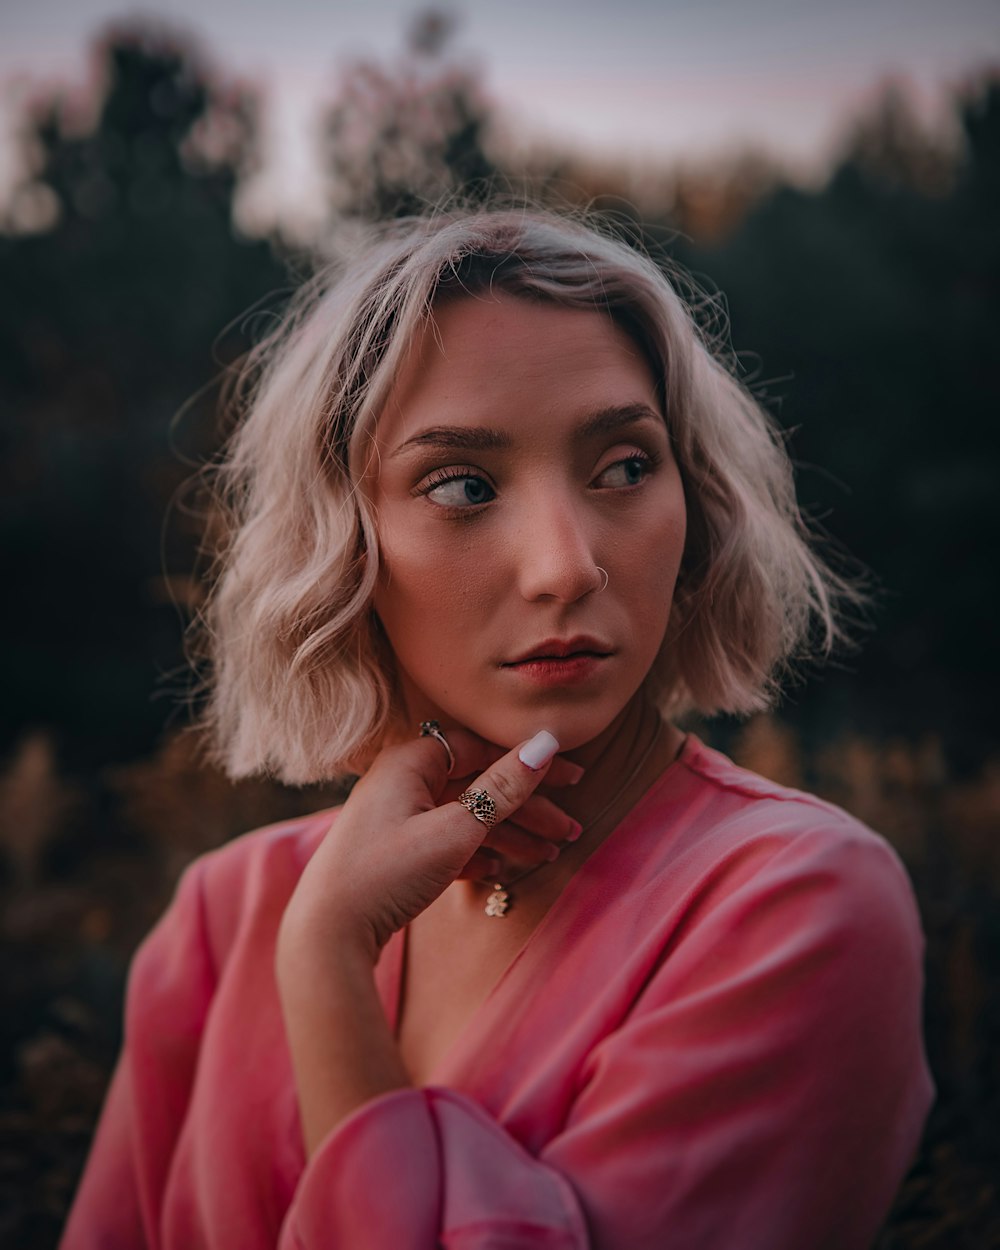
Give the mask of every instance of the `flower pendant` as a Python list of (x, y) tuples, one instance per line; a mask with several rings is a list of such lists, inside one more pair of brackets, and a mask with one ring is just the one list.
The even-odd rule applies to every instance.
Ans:
[(485, 910), (486, 916), (505, 917), (509, 904), (509, 893), (503, 887), (501, 883), (497, 883), (487, 899)]

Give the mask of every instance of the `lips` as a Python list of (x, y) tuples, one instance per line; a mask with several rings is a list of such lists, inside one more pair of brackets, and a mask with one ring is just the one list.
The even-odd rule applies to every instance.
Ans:
[(532, 661), (549, 660), (558, 660), (579, 655), (586, 655), (602, 657), (609, 655), (613, 649), (601, 640), (590, 636), (580, 636), (568, 639), (553, 638), (541, 641), (514, 659), (504, 662), (502, 667), (508, 667)]

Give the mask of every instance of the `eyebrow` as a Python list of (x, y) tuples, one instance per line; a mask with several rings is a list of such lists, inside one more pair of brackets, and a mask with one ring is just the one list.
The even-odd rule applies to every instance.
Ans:
[[(515, 441), (508, 431), (494, 427), (434, 426), (406, 440), (388, 458), (392, 459), (407, 451), (422, 447), (433, 447), (448, 450), (504, 450), (512, 447)], [(647, 404), (639, 402), (603, 408), (585, 417), (578, 431), (584, 438), (613, 433), (623, 428), (652, 420), (662, 425), (663, 417)]]

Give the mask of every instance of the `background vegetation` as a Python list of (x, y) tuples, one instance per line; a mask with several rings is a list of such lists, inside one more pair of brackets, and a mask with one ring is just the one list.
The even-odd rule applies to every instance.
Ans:
[(824, 187), (805, 192), (753, 155), (710, 173), (621, 170), (540, 154), (514, 168), (491, 138), (490, 115), (471, 74), (449, 58), (446, 25), (430, 16), (415, 28), (407, 57), (397, 66), (356, 65), (325, 118), (330, 230), (309, 243), (243, 236), (233, 223), (234, 196), (259, 162), (259, 101), (207, 73), (194, 46), (146, 26), (114, 28), (99, 42), (100, 86), (81, 108), (54, 96), (39, 99), (22, 135), (28, 170), (0, 221), (0, 539), (8, 597), (3, 620), (0, 809), (0, 985), (0, 1241), (5, 1247), (54, 1245), (79, 1173), (118, 1045), (123, 979), (131, 951), (165, 904), (179, 869), (195, 854), (249, 828), (336, 800), (333, 791), (288, 791), (261, 781), (234, 787), (201, 765), (183, 706), (181, 634), (202, 590), (195, 569), (201, 522), (182, 486), (221, 440), (219, 381), (349, 220), (407, 213), (457, 189), (476, 196), (499, 184), (612, 211), (624, 232), (691, 269), (704, 289), (726, 292), (699, 309), (709, 321), (728, 310), (741, 367), (789, 432), (803, 506), (837, 552), (848, 550), (873, 571), (882, 588), (863, 650), (797, 688), (774, 718), (694, 726), (704, 737), (775, 779), (819, 790), (891, 839), (912, 873), (928, 939), (927, 1040), (940, 1095), (919, 1156), (879, 1242), (880, 1249), (1000, 1246), (1000, 910), (1000, 750), (995, 717), (998, 517), (997, 289), (1000, 282), (1000, 76), (983, 75), (954, 103), (962, 144), (947, 151), (922, 131), (897, 88), (859, 125)]

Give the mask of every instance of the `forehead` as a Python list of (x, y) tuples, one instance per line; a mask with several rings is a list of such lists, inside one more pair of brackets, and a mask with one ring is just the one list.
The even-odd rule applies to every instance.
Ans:
[(591, 413), (596, 407), (644, 403), (659, 411), (655, 379), (642, 348), (606, 313), (596, 309), (582, 309), (503, 294), (449, 299), (437, 307), (413, 339), (377, 422), (377, 439), (383, 451), (389, 451), (427, 425), (533, 422), (572, 417), (574, 406)]

